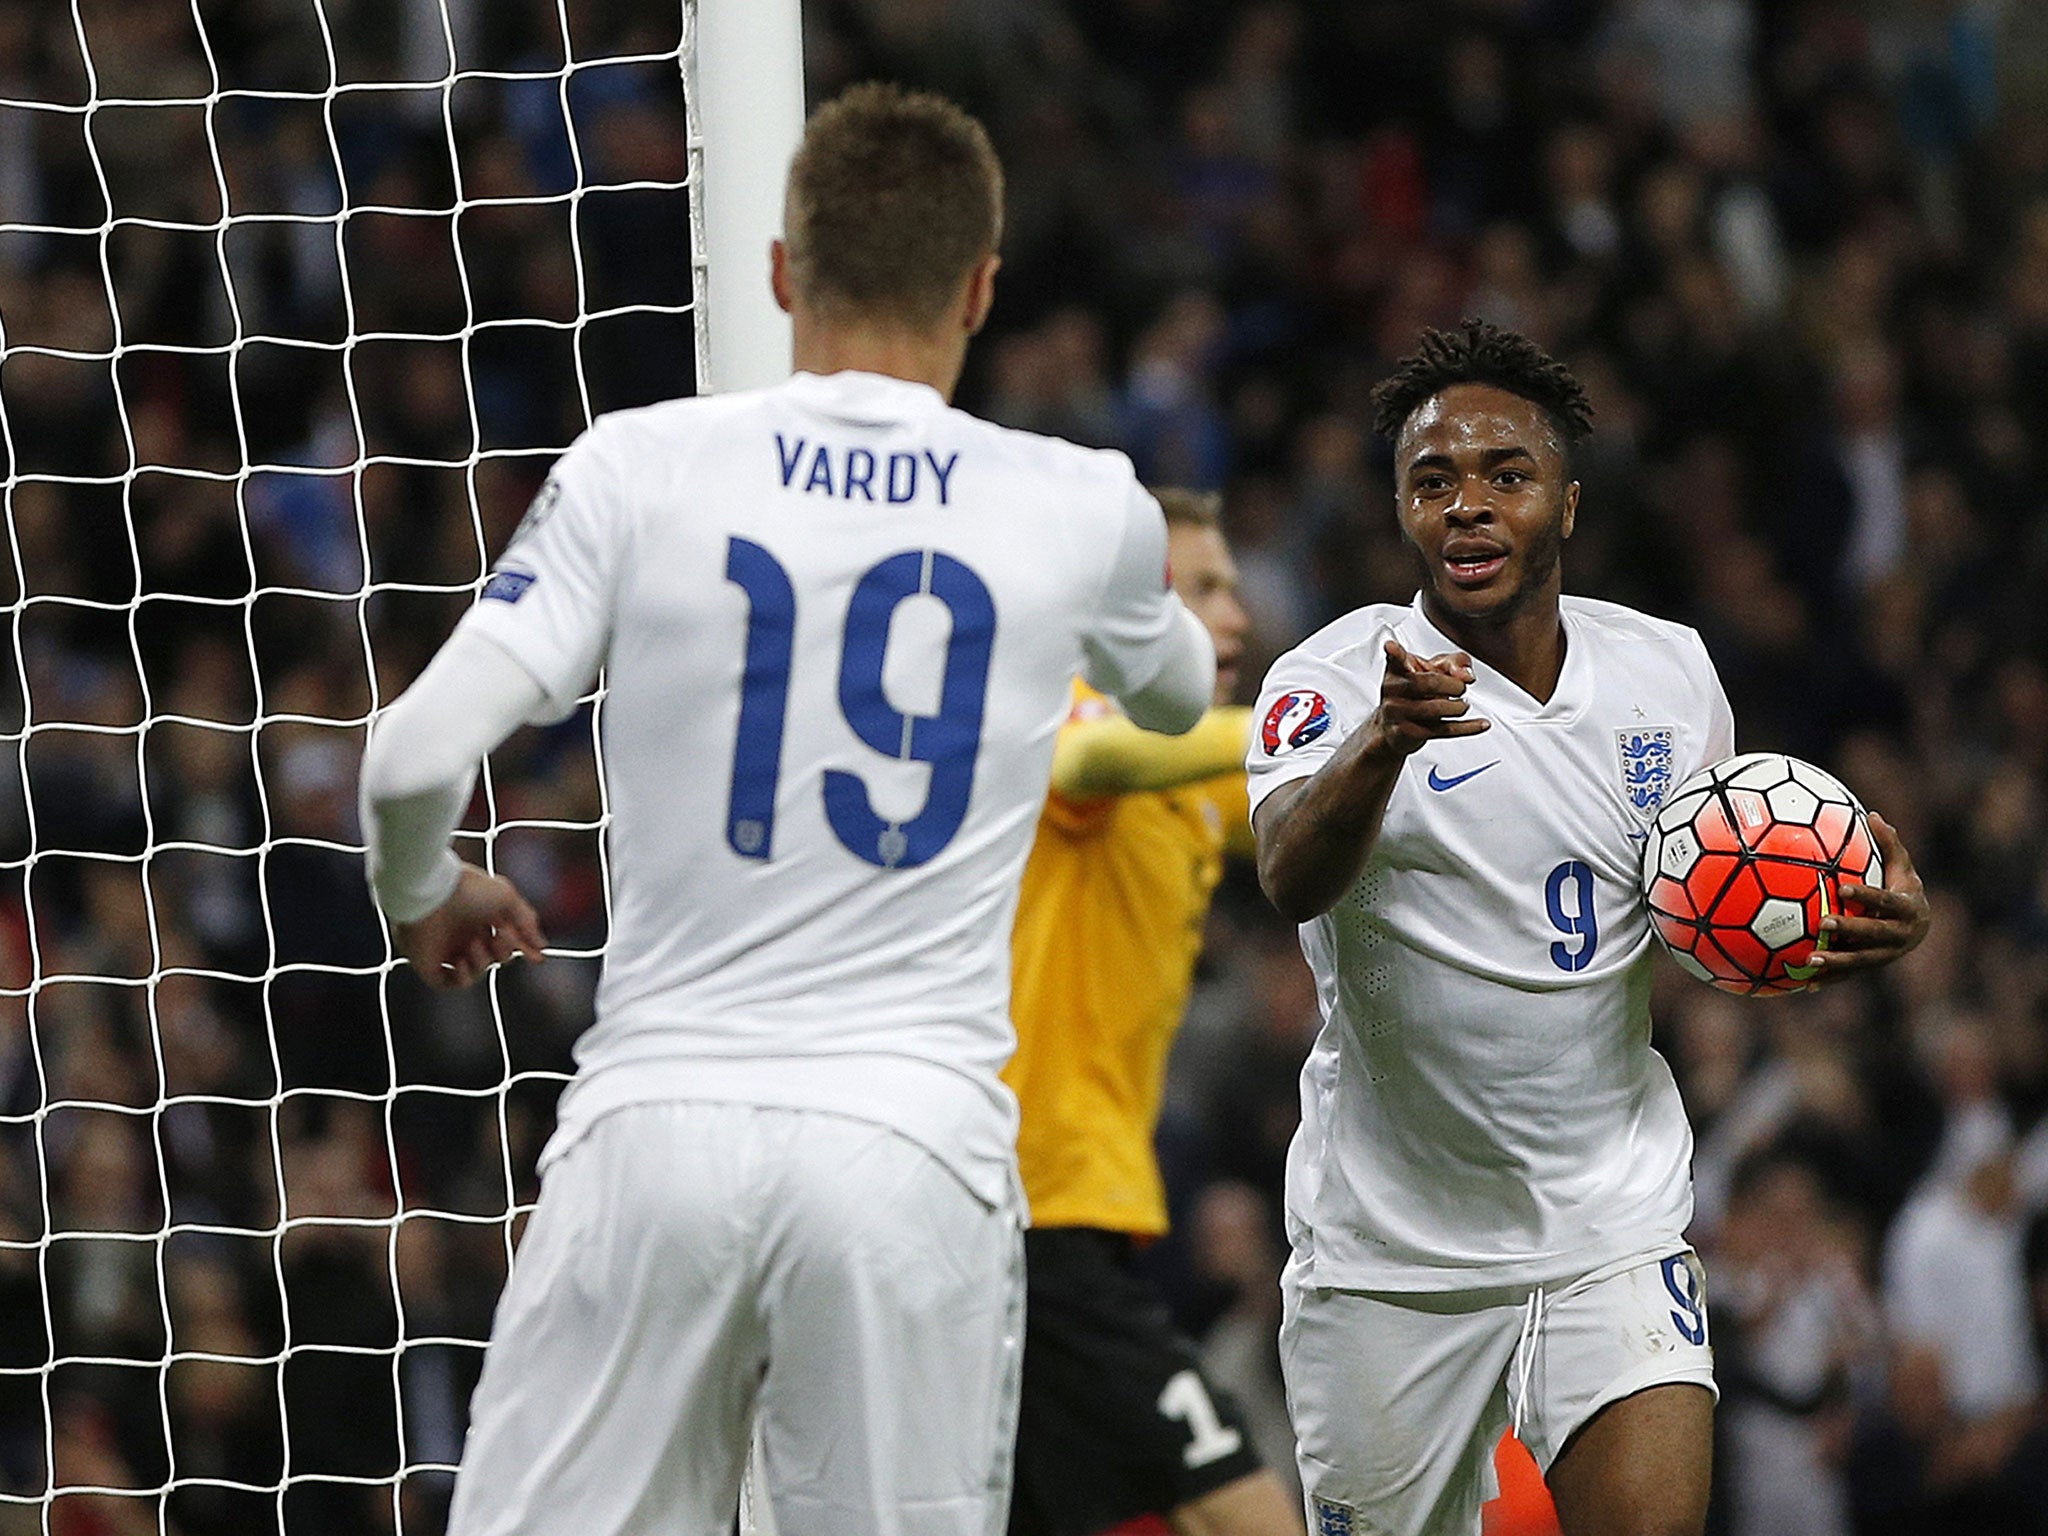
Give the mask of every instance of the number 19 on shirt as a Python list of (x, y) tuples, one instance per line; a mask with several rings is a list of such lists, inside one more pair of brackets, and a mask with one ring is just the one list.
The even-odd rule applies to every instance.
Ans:
[[(956, 834), (968, 810), (981, 738), (995, 621), (994, 601), (982, 578), (959, 560), (931, 549), (888, 555), (861, 575), (850, 601), (842, 638), (837, 700), (848, 724), (867, 746), (892, 759), (930, 764), (931, 776), (924, 805), (905, 821), (887, 821), (875, 811), (867, 784), (857, 774), (827, 769), (823, 789), (827, 818), (837, 839), (860, 859), (885, 868), (915, 868), (936, 856)], [(726, 839), (743, 858), (770, 859), (796, 618), (794, 589), (784, 566), (762, 546), (735, 536), (729, 540), (725, 575), (748, 595), (749, 615)], [(936, 715), (907, 715), (890, 704), (882, 687), (885, 656), (893, 616), (906, 598), (928, 594), (946, 605), (951, 621)]]

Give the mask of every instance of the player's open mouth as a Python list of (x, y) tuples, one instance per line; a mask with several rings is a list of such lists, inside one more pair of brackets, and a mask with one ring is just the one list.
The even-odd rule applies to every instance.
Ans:
[(1454, 583), (1462, 587), (1476, 587), (1483, 586), (1497, 576), (1507, 563), (1508, 554), (1496, 548), (1461, 550), (1455, 553), (1446, 553), (1444, 559), (1445, 569)]

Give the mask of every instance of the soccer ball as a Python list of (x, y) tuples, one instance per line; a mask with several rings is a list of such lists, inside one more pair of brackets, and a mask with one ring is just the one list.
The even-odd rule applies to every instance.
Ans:
[(1803, 988), (1814, 974), (1809, 958), (1829, 943), (1819, 924), (1828, 913), (1843, 910), (1842, 882), (1881, 886), (1884, 874), (1863, 807), (1839, 780), (1811, 764), (1773, 752), (1735, 756), (1696, 773), (1677, 788), (1661, 809), (1645, 842), (1641, 880), (1653, 929), (1682, 969), (1719, 989), (1744, 995), (1792, 992)]

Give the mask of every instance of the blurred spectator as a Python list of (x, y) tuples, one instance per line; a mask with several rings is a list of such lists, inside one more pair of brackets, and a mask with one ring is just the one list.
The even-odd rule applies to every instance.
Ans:
[(1814, 1171), (1791, 1158), (1765, 1155), (1739, 1170), (1715, 1248), (1716, 1367), (1723, 1393), (1720, 1431), (1728, 1446), (1727, 1519), (1730, 1536), (1848, 1536), (1852, 1529), (1846, 1467), (1858, 1389), (1867, 1397), (1877, 1365), (1880, 1330), (1879, 1310), (1862, 1277), (1864, 1234), (1829, 1207)]
[(1909, 449), (1901, 431), (1897, 360), (1881, 342), (1865, 339), (1846, 344), (1833, 367), (1833, 418), (1824, 438), (1816, 441), (1801, 501), (1804, 513), (1799, 525), (1788, 530), (1783, 554), (1791, 568), (1805, 573), (1810, 597), (1825, 605), (1834, 598), (1838, 582), (1854, 590), (1867, 589), (1897, 568), (1905, 552), (1907, 532), (1906, 485)]
[(1739, 0), (1621, 0), (1609, 22), (1604, 46), (1615, 55), (1609, 66), (1647, 70), (1655, 82), (1660, 116), (1672, 127), (1683, 130), (1699, 122), (1738, 115), (1749, 107), (1753, 93), (1752, 52), (1754, 21), (1750, 7)]
[(1959, 1021), (1943, 1026), (1928, 1048), (1936, 1054), (1949, 1117), (1934, 1164), (1900, 1213), (1884, 1247), (1884, 1301), (1893, 1344), (1889, 1431), (1903, 1441), (1917, 1485), (1908, 1493), (1916, 1530), (2014, 1530), (2040, 1492), (2026, 1485), (2017, 1459), (2020, 1446), (2040, 1416), (2043, 1378), (2033, 1332), (2033, 1310), (2024, 1250), (2027, 1217), (2016, 1186), (2010, 1120), (1996, 1096), (1997, 1078), (1989, 1042), (1975, 1023)]
[(1162, 314), (1138, 337), (1119, 407), (1119, 440), (1127, 446), (1141, 479), (1150, 484), (1171, 484), (1206, 490), (1220, 486), (1228, 467), (1227, 423), (1212, 397), (1209, 383), (1223, 340), (1223, 315), (1212, 294), (1190, 289), (1171, 298)]

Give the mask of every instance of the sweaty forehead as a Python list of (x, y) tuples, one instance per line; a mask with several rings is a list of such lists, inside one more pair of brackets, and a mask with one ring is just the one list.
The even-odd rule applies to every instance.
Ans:
[(1540, 461), (1563, 456), (1555, 429), (1544, 411), (1530, 400), (1498, 386), (1480, 383), (1452, 384), (1421, 403), (1404, 422), (1396, 447), (1397, 461), (1404, 464), (1425, 453), (1458, 456), (1520, 446)]

